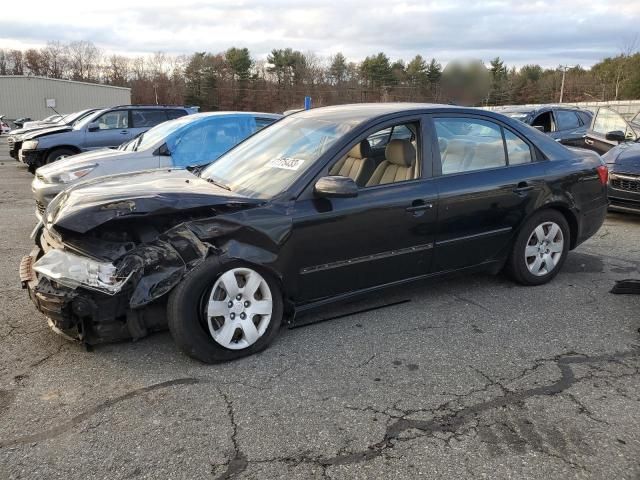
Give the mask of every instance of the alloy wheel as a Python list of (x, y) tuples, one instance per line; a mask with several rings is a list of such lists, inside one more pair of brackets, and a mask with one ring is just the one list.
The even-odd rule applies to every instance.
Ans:
[(564, 238), (561, 227), (553, 222), (543, 222), (534, 229), (527, 242), (525, 249), (525, 262), (529, 271), (536, 276), (543, 276), (548, 274), (553, 271), (559, 262), (563, 254), (564, 248)]
[(249, 268), (237, 268), (226, 271), (218, 278), (211, 291), (205, 310), (210, 334), (217, 343), (226, 348), (234, 350), (244, 349), (254, 344), (266, 331), (269, 325), (273, 310), (273, 303), (271, 291), (265, 279), (257, 272)]

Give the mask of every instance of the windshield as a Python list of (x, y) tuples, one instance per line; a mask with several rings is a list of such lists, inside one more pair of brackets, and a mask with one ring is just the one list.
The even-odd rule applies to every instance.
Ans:
[(288, 117), (258, 132), (214, 162), (202, 172), (201, 177), (205, 179), (224, 186), (237, 193), (251, 198), (270, 198), (286, 189), (297, 179), (328, 149), (333, 145), (347, 132), (353, 128), (353, 124), (345, 123), (341, 124), (313, 119)]
[(90, 111), (82, 111), (80, 112), (76, 112), (65, 116), (57, 123), (61, 124), (73, 126), (85, 117), (94, 112)]
[(194, 117), (186, 116), (174, 120), (170, 120), (157, 125), (141, 135), (137, 139), (134, 143), (134, 150), (144, 150), (153, 146), (160, 140), (164, 139), (171, 133), (194, 120)]

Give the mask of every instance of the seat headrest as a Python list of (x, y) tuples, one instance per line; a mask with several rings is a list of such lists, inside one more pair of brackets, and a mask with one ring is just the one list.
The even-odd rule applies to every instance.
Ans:
[(348, 152), (347, 156), (349, 157), (361, 159), (369, 157), (370, 153), (370, 146), (369, 141), (365, 139), (358, 143)]
[(385, 151), (386, 160), (393, 164), (405, 167), (410, 167), (415, 163), (416, 157), (416, 151), (410, 140), (394, 139), (387, 144)]

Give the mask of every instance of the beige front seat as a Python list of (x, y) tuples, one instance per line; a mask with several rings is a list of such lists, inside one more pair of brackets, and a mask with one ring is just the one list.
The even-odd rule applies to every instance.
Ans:
[(389, 142), (385, 150), (385, 155), (386, 159), (378, 166), (369, 180), (366, 184), (366, 187), (402, 181), (410, 180), (416, 178), (414, 167), (416, 160), (416, 150), (409, 140), (394, 139)]
[(373, 159), (369, 158), (370, 152), (370, 147), (369, 142), (365, 139), (353, 147), (344, 158), (337, 162), (330, 170), (329, 175), (335, 175), (346, 176), (352, 178), (358, 186), (364, 186), (367, 181), (370, 177), (374, 169), (375, 164)]

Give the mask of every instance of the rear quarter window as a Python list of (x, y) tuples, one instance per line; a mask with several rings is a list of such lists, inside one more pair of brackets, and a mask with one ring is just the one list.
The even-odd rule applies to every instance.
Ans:
[(171, 110), (166, 110), (166, 114), (168, 118), (170, 120), (182, 117), (188, 115), (188, 111), (181, 109), (169, 109)]
[(164, 110), (158, 109), (150, 109), (148, 110), (135, 110), (132, 112), (133, 126), (135, 128), (149, 128), (157, 125), (167, 120), (167, 116)]

